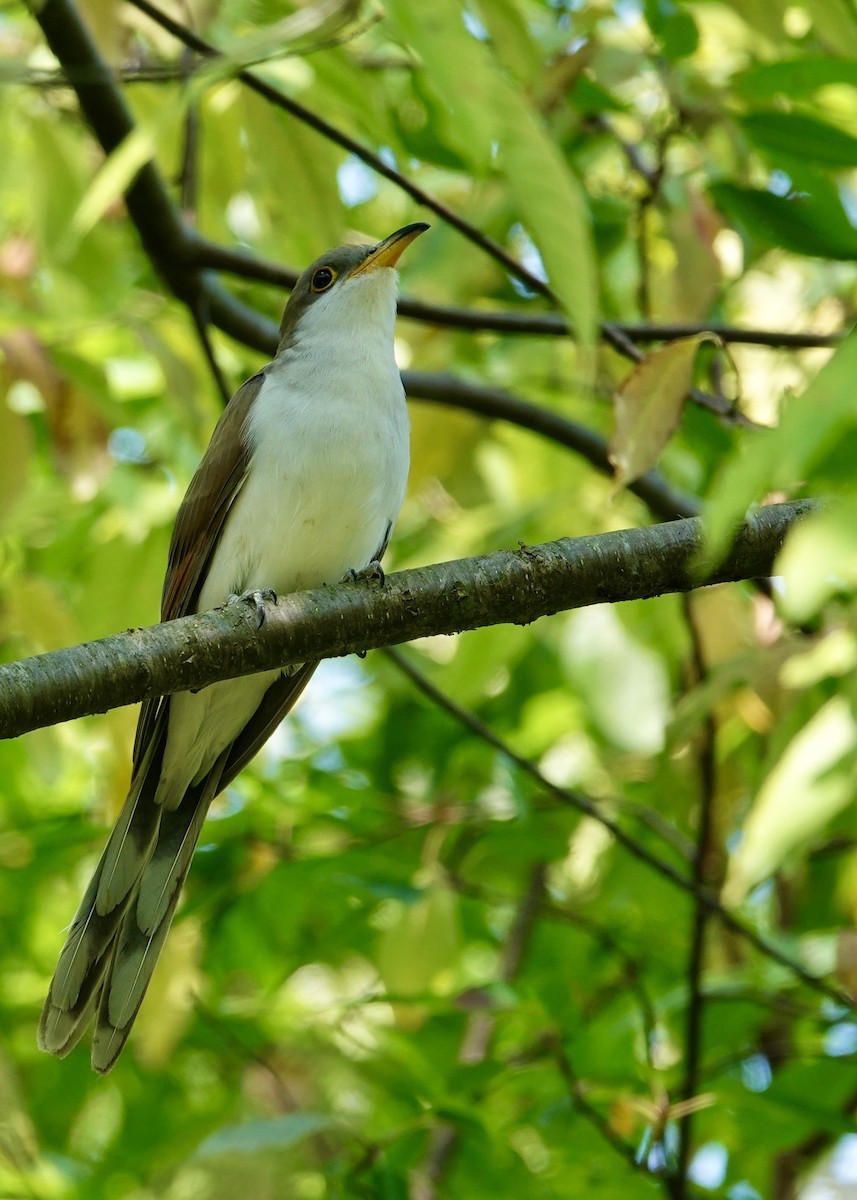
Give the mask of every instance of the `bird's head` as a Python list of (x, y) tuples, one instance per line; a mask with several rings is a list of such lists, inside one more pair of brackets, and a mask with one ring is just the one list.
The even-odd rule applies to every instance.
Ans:
[(376, 245), (354, 245), (338, 247), (321, 256), (300, 275), (285, 310), (280, 328), (279, 352), (317, 333), (324, 337), (334, 333), (343, 338), (389, 329), (391, 338), (395, 312), (397, 289), (397, 262), (407, 246), (430, 227), (421, 222), (404, 226)]

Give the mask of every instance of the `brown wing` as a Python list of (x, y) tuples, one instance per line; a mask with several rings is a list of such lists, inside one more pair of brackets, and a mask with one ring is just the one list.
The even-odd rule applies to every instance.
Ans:
[[(228, 514), (245, 480), (248, 459), (242, 430), (249, 410), (265, 379), (264, 370), (244, 383), (226, 407), (215, 429), (207, 450), (189, 486), (178, 513), (172, 536), (162, 596), (161, 619), (167, 621), (185, 615), (193, 610), (209, 562), (216, 548)], [(155, 731), (158, 713), (164, 708), (161, 698), (143, 702), (134, 747), (133, 762), (135, 771)]]
[(192, 480), (178, 513), (171, 541), (162, 598), (161, 621), (171, 620), (192, 611), (207, 566), (219, 540), (226, 517), (246, 478), (248, 458), (242, 430), (250, 407), (260, 390), (266, 376), (264, 371), (254, 376), (241, 387), (226, 407), (215, 429), (209, 446)]

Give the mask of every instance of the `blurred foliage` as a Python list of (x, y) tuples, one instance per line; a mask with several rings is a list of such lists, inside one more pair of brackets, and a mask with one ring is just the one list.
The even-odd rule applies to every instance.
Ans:
[[(61, 1063), (35, 1051), (36, 1019), (66, 924), (125, 792), (135, 714), (121, 710), (0, 744), (0, 1195), (44, 1199), (399, 1198), (729, 1196), (733, 1200), (854, 1195), (857, 1020), (710, 917), (699, 977), (693, 967), (694, 900), (418, 692), (383, 656), (325, 665), (301, 707), (215, 807), (181, 911), (128, 1051), (108, 1080), (92, 1076), (83, 1050)], [(844, 332), (857, 303), (857, 18), (849, 0), (686, 2), (679, 0), (403, 0), (311, 10), (298, 37), (285, 0), (186, 0), (182, 17), (216, 44), (380, 154), (548, 279), (586, 339), (604, 318)], [(857, 677), (854, 342), (836, 351), (732, 347), (744, 412), (773, 431), (742, 429), (690, 407), (661, 455), (676, 412), (657, 414), (652, 388), (633, 383), (659, 432), (645, 449), (646, 420), (633, 422), (634, 452), (707, 501), (712, 544), (721, 545), (748, 505), (770, 495), (812, 494), (829, 502), (787, 545), (773, 602), (749, 585), (553, 617), (527, 629), (496, 628), (412, 647), (412, 660), (558, 784), (588, 793), (644, 848), (689, 877), (702, 845), (698, 876), (785, 953), (855, 990), (857, 882), (854, 817)], [(0, 348), (0, 652), (8, 660), (155, 620), (171, 521), (220, 406), (192, 321), (156, 278), (87, 130), (32, 17), (13, 2), (0, 10)], [(188, 84), (177, 44), (133, 9), (108, 0), (79, 0), (104, 52), (127, 72), (123, 90), (186, 214), (207, 237), (298, 267), (348, 234), (374, 239), (423, 214), (396, 186), (216, 70)], [(645, 508), (566, 450), (506, 424), (415, 404), (412, 485), (391, 553), (397, 567), (647, 521)], [(569, 339), (467, 332), (401, 320), (400, 362), (511, 390), (609, 435), (611, 396), (631, 368), (612, 351), (579, 350)], [(439, 304), (539, 310), (543, 304), (458, 233), (438, 222), (406, 259), (406, 292)], [(252, 352), (214, 333), (217, 358), (235, 386), (259, 364)], [(705, 346), (694, 366), (700, 386), (737, 388), (729, 360)], [(231, 281), (237, 294), (276, 318), (284, 297), (258, 283)], [(145, 67), (167, 65), (174, 78), (135, 80)], [(800, 1182), (821, 1153), (826, 1174)]]

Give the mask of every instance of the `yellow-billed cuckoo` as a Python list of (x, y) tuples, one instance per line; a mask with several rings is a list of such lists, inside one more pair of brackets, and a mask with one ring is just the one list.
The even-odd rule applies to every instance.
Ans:
[[(163, 621), (267, 590), (283, 593), (339, 581), (350, 572), (363, 570), (383, 554), (404, 498), (409, 458), (409, 422), (393, 349), (399, 255), (428, 225), (419, 222), (400, 229), (376, 246), (345, 246), (323, 255), (302, 274), (286, 307), (276, 357), (240, 388), (225, 410), (179, 510), (171, 542), (162, 600)], [(216, 683), (195, 694), (183, 693), (143, 703), (136, 736), (129, 794), (71, 926), (53, 978), (39, 1027), (40, 1048), (62, 1056), (72, 1050), (95, 1013), (92, 1064), (99, 1072), (109, 1071), (126, 1041), (167, 934), (210, 802), (257, 752), (301, 694), (317, 663)]]

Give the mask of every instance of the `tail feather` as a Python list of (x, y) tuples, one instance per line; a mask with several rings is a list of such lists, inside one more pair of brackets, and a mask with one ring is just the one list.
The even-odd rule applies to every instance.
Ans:
[(150, 794), (152, 785), (150, 769), (156, 752), (160, 747), (160, 739), (156, 738), (149, 747), (132, 782), (131, 789), (107, 844), (98, 869), (99, 878), (96, 899), (96, 911), (102, 915), (112, 912), (132, 891), (151, 853), (157, 837), (161, 811), (159, 807), (151, 802)]
[(96, 1036), (93, 1045), (93, 1066), (100, 1071), (109, 1070), (126, 1039), (149, 982), (172, 919), (209, 805), (217, 792), (226, 751), (200, 785), (189, 787), (178, 809), (167, 811), (153, 802), (159, 774), (148, 755), (133, 786), (72, 923), (58, 961), (40, 1020), (38, 1042), (41, 1049), (63, 1057), (77, 1044), (96, 1011)]
[[(107, 966), (108, 952), (116, 936), (133, 891), (133, 885), (109, 908), (101, 907), (99, 896), (103, 890), (105, 868), (116, 858), (115, 841), (125, 841), (127, 831), (134, 821), (136, 812), (147, 807), (147, 773), (140, 779), (135, 779), (122, 811), (71, 924), (54, 973), (40, 1020), (37, 1042), (42, 1050), (58, 1054), (69, 1053), (87, 1027), (82, 1014), (91, 1015)], [(133, 867), (138, 878), (145, 864), (144, 857)]]
[(90, 978), (94, 967), (98, 965), (113, 942), (127, 905), (120, 906), (104, 916), (98, 915), (94, 895), (85, 914), (82, 909), (72, 925), (65, 944), (61, 952), (50, 990), (49, 999), (53, 1004), (65, 1008), (70, 1008), (77, 1004), (82, 993), (91, 990)]
[(165, 812), (161, 820), (157, 841), (139, 883), (136, 907), (136, 924), (143, 935), (152, 936), (164, 919), (174, 896), (186, 874), (210, 804), (220, 777), (220, 771), (215, 768), (206, 780), (201, 793), (198, 788), (191, 789), (177, 809)]
[[(88, 1026), (96, 1005), (98, 994), (97, 989), (89, 995), (85, 1002), (66, 1008), (62, 1008), (55, 1004), (46, 1003), (39, 1026), (38, 1041), (39, 1048), (61, 1058), (66, 1057), (77, 1044)], [(102, 969), (102, 976), (106, 968), (106, 963)]]
[[(92, 1049), (92, 1066), (101, 1073), (109, 1071), (123, 1048), (143, 1000), (172, 921), (200, 832), (212, 799), (217, 792), (222, 770), (228, 751), (224, 752), (201, 786), (189, 789), (179, 807), (162, 820), (156, 844), (140, 880), (137, 903), (129, 905), (116, 938), (98, 1006)], [(148, 920), (141, 918), (141, 905), (145, 910)]]
[(114, 1065), (129, 1036), (171, 925), (180, 894), (180, 885), (175, 891), (164, 919), (151, 937), (138, 930), (132, 911), (128, 913), (120, 935), (114, 943), (106, 979), (101, 990), (96, 1013), (91, 1056), (92, 1068), (102, 1074), (107, 1073)]
[(129, 795), (70, 928), (48, 994), (39, 1024), (39, 1048), (63, 1057), (77, 1044), (95, 1013), (92, 1065), (99, 1073), (109, 1071), (126, 1042), (164, 944), (210, 803), (219, 790), (230, 782), (255, 753), (297, 699), (317, 664), (310, 663), (289, 673), (282, 673), (269, 687), (253, 716), (200, 781), (173, 788), (170, 803), (157, 804), (170, 708), (168, 697), (156, 708), (144, 704), (135, 748), (134, 771)]

